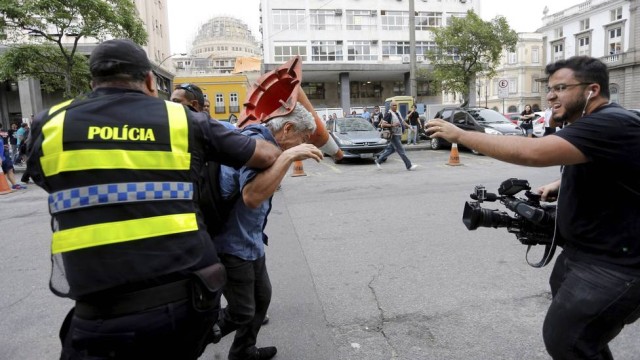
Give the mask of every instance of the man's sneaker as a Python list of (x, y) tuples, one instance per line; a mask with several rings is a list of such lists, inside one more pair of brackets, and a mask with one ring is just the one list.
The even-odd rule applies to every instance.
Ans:
[(416, 169), (418, 166), (419, 165), (415, 165), (415, 164), (413, 165), (409, 168), (406, 170), (411, 171), (412, 171)]
[(19, 184), (16, 184), (12, 186), (12, 189), (16, 190), (27, 189), (27, 187)]
[(382, 168), (379, 162), (377, 161), (379, 160), (374, 160), (375, 164), (380, 171)]
[(277, 352), (277, 348), (273, 346), (268, 347), (258, 348), (257, 351), (255, 359), (260, 360), (271, 359), (275, 356)]

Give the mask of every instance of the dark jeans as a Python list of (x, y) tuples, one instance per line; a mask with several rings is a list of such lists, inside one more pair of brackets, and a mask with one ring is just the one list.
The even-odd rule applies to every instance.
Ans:
[(382, 164), (387, 158), (389, 156), (395, 152), (401, 157), (404, 163), (406, 168), (408, 169), (412, 166), (411, 162), (406, 155), (405, 150), (401, 142), (401, 135), (393, 135), (390, 140), (389, 143), (381, 155), (378, 157), (377, 162)]
[(229, 352), (229, 360), (248, 359), (255, 355), (257, 349), (256, 344), (257, 336), (267, 312), (271, 299), (272, 289), (265, 262), (265, 256), (253, 261), (248, 261), (232, 255), (220, 254), (220, 258), (227, 271), (227, 282), (223, 291), (224, 296), (227, 300), (228, 304), (224, 310), (219, 323), (222, 337), (236, 330), (235, 338)]
[(607, 343), (617, 336), (624, 326), (637, 320), (640, 315), (640, 278), (599, 266), (572, 260), (563, 252), (558, 256), (550, 279), (550, 283), (553, 299), (544, 321), (543, 332), (544, 341), (548, 352), (554, 359), (613, 359)]
[(68, 314), (59, 333), (63, 346), (61, 360), (89, 359), (93, 360), (102, 359), (198, 359), (211, 339), (211, 331), (217, 315), (217, 310), (195, 311), (190, 300), (183, 300), (139, 313), (114, 318), (91, 320), (83, 319), (75, 315), (73, 308)]

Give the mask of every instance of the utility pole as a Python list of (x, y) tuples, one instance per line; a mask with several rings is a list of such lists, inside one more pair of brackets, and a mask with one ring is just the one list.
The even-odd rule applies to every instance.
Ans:
[(409, 23), (410, 45), (410, 87), (411, 95), (417, 102), (417, 93), (416, 70), (416, 57), (415, 34), (416, 30), (415, 21), (415, 11), (414, 0), (409, 0)]

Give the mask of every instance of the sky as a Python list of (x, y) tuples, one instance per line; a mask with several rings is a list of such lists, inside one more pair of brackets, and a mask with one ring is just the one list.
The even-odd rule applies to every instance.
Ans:
[[(181, 53), (186, 52), (199, 27), (208, 20), (216, 16), (232, 16), (245, 22), (249, 27), (258, 41), (261, 39), (259, 31), (259, 0), (168, 0), (169, 25), (170, 33), (170, 44), (172, 53)], [(533, 32), (542, 25), (541, 21), (543, 8), (547, 5), (551, 14), (583, 2), (579, 0), (551, 0), (535, 1), (527, 0), (523, 1), (509, 0), (481, 0), (481, 17), (486, 20), (490, 20), (499, 15), (505, 16), (512, 28), (518, 32)]]

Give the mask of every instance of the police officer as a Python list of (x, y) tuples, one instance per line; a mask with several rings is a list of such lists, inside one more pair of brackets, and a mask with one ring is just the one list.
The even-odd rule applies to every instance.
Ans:
[(50, 288), (54, 294), (75, 300), (75, 307), (68, 314), (61, 328), (62, 359), (197, 359), (210, 340), (221, 288), (225, 280), (224, 268), (219, 262), (214, 245), (205, 230), (195, 198), (200, 169), (205, 162), (214, 160), (236, 167), (245, 165), (260, 168), (270, 167), (280, 153), (276, 146), (232, 132), (179, 104), (158, 99), (151, 65), (143, 49), (129, 40), (108, 40), (96, 47), (90, 58), (93, 91), (86, 98), (70, 100), (52, 107), (37, 116), (33, 125), (28, 170), (37, 184), (49, 193), (49, 209), (52, 216), (52, 269)]

